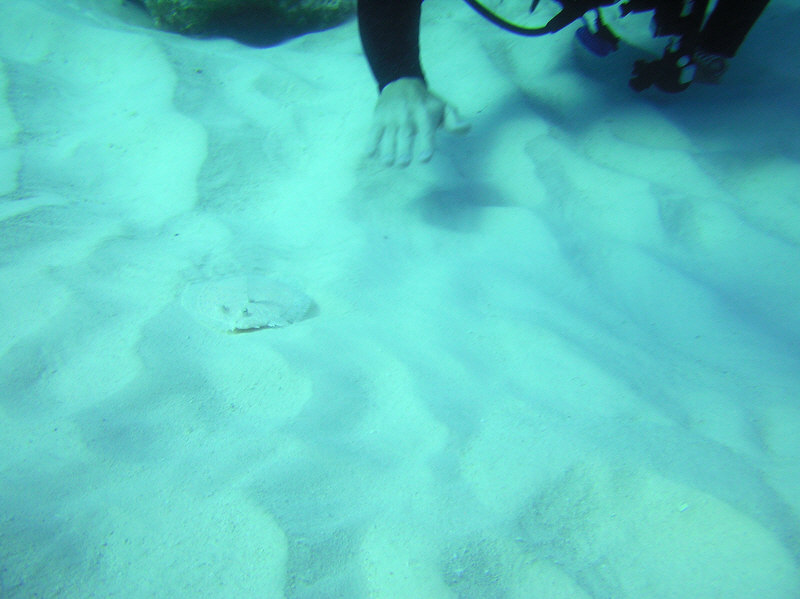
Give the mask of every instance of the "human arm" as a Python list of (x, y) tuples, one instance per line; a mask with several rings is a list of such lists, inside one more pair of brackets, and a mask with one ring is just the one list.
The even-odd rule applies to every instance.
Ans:
[(369, 153), (380, 158), (386, 164), (408, 165), (415, 157), (424, 163), (433, 155), (435, 130), (441, 126), (453, 131), (463, 131), (468, 128), (454, 109), (428, 90), (420, 62), (419, 41), (419, 30), (421, 11), (421, 0), (358, 0), (359, 29), (363, 47), (380, 92), (376, 106), (370, 140)]

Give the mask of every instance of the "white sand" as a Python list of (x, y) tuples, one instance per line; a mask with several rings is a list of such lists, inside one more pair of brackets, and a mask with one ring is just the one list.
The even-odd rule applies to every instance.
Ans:
[[(270, 49), (251, 49), (226, 40), (200, 41), (154, 31), (132, 5), (94, 0), (2, 0), (0, 12), (0, 598), (304, 598), (793, 599), (800, 596), (800, 69), (796, 7), (788, 0), (773, 0), (719, 87), (694, 86), (679, 96), (630, 92), (625, 85), (635, 49), (603, 60), (585, 56), (568, 34), (526, 41), (495, 30), (459, 3), (427, 0), (423, 28), (424, 61), (432, 86), (459, 107), (474, 127), (468, 137), (441, 136), (435, 160), (403, 170), (383, 170), (360, 156), (376, 93), (352, 23)], [(205, 325), (180, 300), (191, 283), (249, 276), (280, 279), (314, 300), (307, 318), (284, 327), (231, 335)]]

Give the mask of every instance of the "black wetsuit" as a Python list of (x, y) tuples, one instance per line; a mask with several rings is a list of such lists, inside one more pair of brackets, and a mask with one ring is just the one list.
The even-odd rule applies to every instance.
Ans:
[[(358, 0), (358, 17), (360, 34), (365, 53), (380, 90), (393, 81), (402, 77), (418, 77), (424, 79), (420, 61), (419, 44), (419, 31), (422, 0)], [(765, 7), (769, 0), (719, 0), (699, 37), (699, 48), (707, 52), (727, 57), (733, 57)]]
[(419, 43), (419, 33), (421, 6), (422, 0), (358, 0), (358, 19), (360, 35), (365, 53), (380, 90), (393, 81), (402, 77), (415, 77), (424, 78), (420, 62)]
[(709, 53), (731, 58), (735, 55), (748, 33), (767, 5), (769, 0), (719, 0), (700, 33), (698, 45), (701, 50)]

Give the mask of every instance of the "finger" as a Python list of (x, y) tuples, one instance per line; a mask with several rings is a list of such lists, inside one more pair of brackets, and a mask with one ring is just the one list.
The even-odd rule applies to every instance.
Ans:
[(371, 128), (369, 136), (369, 141), (366, 147), (366, 155), (369, 157), (374, 157), (378, 155), (382, 138), (384, 137), (385, 127), (376, 125)]
[(428, 162), (432, 157), (435, 151), (435, 135), (437, 130), (441, 125), (443, 121), (443, 117), (444, 103), (432, 96), (424, 107), (415, 114), (415, 121), (417, 125), (417, 132), (416, 147), (418, 159), (422, 162)]
[(470, 123), (460, 117), (456, 109), (449, 105), (446, 105), (444, 112), (444, 127), (448, 132), (455, 133), (466, 133), (470, 128)]
[(395, 158), (396, 144), (397, 130), (393, 128), (388, 128), (384, 130), (379, 146), (380, 144), (379, 154), (381, 162), (388, 166), (394, 165)]
[(414, 141), (414, 128), (407, 126), (400, 129), (397, 139), (397, 153), (396, 162), (402, 166), (408, 166), (412, 160), (412, 149)]
[(433, 156), (435, 149), (435, 135), (436, 127), (429, 118), (423, 118), (420, 123), (416, 140), (417, 152), (418, 159), (422, 162), (428, 162)]

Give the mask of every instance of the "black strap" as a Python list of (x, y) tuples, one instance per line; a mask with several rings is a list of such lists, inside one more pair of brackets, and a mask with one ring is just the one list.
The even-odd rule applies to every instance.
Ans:
[[(532, 37), (554, 33), (564, 28), (583, 16), (586, 12), (597, 9), (601, 6), (608, 6), (614, 4), (619, 0), (566, 0), (558, 2), (562, 5), (562, 10), (543, 26), (539, 27), (523, 27), (504, 19), (484, 6), (476, 0), (464, 0), (468, 5), (489, 21), (507, 31), (520, 35)], [(536, 8), (539, 0), (534, 0), (531, 11)]]

